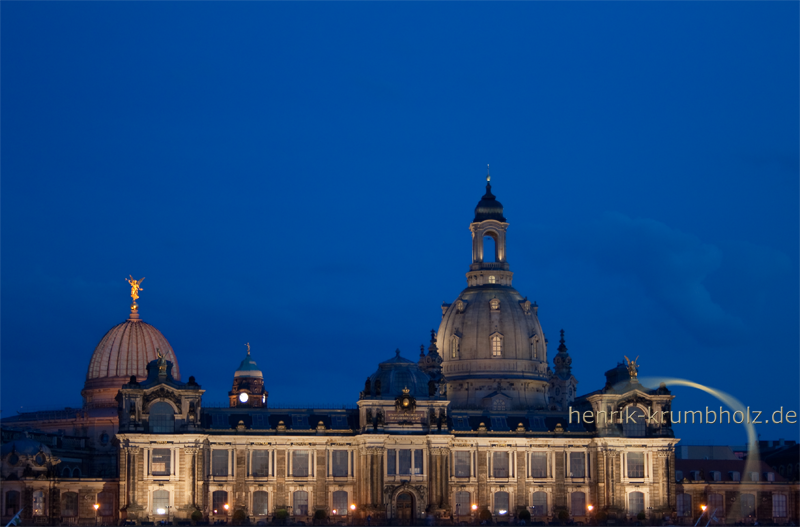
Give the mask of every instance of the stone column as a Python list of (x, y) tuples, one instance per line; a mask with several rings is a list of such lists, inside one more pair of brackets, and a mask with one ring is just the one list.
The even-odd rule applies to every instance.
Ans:
[(516, 468), (517, 486), (516, 490), (517, 496), (516, 507), (527, 507), (529, 500), (529, 493), (527, 490), (527, 468), (526, 451), (524, 447), (516, 449)]
[(276, 451), (276, 473), (276, 490), (275, 503), (278, 508), (287, 508), (288, 504), (286, 485), (287, 465), (287, 452), (284, 448)]
[(489, 498), (487, 481), (488, 477), (488, 454), (490, 454), (490, 449), (483, 447), (478, 447), (477, 458), (478, 504), (480, 509), (488, 508), (490, 502)]
[(315, 451), (316, 466), (315, 471), (316, 480), (315, 487), (315, 509), (323, 509), (327, 510), (328, 506), (327, 501), (327, 476), (328, 472), (327, 461), (327, 453), (324, 446), (322, 448)]
[(234, 450), (234, 456), (235, 468), (233, 511), (237, 509), (245, 510), (247, 514), (248, 509), (247, 505), (249, 502), (246, 489), (245, 480), (247, 473), (246, 460), (247, 462), (247, 450), (241, 447)]
[(566, 466), (566, 452), (563, 450), (556, 450), (554, 453), (555, 460), (554, 467), (555, 471), (554, 502), (554, 508), (565, 508), (569, 511), (569, 505), (568, 498), (566, 494), (565, 474)]

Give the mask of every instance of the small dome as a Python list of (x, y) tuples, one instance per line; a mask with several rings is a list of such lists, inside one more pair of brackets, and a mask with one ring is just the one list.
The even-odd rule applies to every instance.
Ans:
[(473, 223), (481, 222), (487, 220), (496, 220), (502, 222), (507, 222), (503, 214), (503, 206), (492, 193), (490, 182), (487, 181), (486, 189), (486, 193), (475, 208), (475, 216)]
[(239, 378), (263, 378), (263, 375), (261, 371), (258, 367), (255, 361), (251, 358), (249, 349), (247, 355), (236, 370), (234, 377)]
[[(395, 357), (379, 364), (379, 368), (369, 379), (371, 386), (371, 394), (366, 395), (390, 399), (402, 395), (404, 389), (408, 387), (410, 395), (418, 398), (429, 398), (429, 384), (431, 377), (421, 370), (417, 363), (401, 356), (397, 349)], [(380, 395), (377, 395), (377, 384), (380, 380)]]
[(141, 382), (147, 378), (147, 364), (158, 359), (158, 350), (173, 364), (172, 375), (176, 380), (180, 380), (178, 362), (172, 347), (159, 330), (138, 318), (138, 313), (132, 313), (129, 319), (108, 331), (95, 349), (89, 364), (84, 391), (94, 392), (90, 402), (97, 403), (99, 399), (113, 401), (119, 388), (134, 376)]
[(20, 455), (33, 456), (40, 452), (40, 451), (47, 456), (51, 456), (51, 451), (49, 447), (40, 442), (29, 439), (19, 439), (3, 444), (0, 450), (0, 456), (4, 457), (8, 454), (13, 451)]

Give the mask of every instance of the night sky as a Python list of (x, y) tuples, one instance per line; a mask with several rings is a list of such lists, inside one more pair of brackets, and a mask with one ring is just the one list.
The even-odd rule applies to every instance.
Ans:
[[(139, 302), (142, 318), (162, 331), (176, 352), (184, 379), (193, 374), (206, 391), (205, 404), (223, 404), (248, 341), (264, 373), (271, 404), (355, 404), (365, 378), (398, 349), (413, 359), (441, 319), (440, 303), (453, 302), (464, 287), (471, 256), (470, 221), (484, 189), (487, 162), (491, 164), (493, 188), (509, 220), (508, 257), (517, 290), (537, 301), (552, 360), (563, 327), (581, 394), (603, 387), (605, 372), (627, 357), (639, 356), (640, 375), (684, 378), (726, 391), (755, 410), (800, 410), (798, 319), (799, 4), (795, 2), (439, 3), (87, 3), (3, 2), (1, 25), (2, 413), (78, 405), (91, 353), (107, 330), (127, 318), (130, 302), (127, 276), (146, 277)], [(746, 440), (742, 425), (676, 426), (676, 435), (691, 443), (738, 444)], [(675, 410), (697, 410), (720, 403), (692, 389), (676, 388)], [(798, 439), (798, 425), (758, 425), (762, 439)]]

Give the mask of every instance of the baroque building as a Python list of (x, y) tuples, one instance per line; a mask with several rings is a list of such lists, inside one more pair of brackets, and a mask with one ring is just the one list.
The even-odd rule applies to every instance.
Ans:
[[(40, 523), (96, 521), (101, 522), (249, 518), (252, 522), (285, 518), (309, 522), (316, 515), (357, 524), (367, 519), (415, 522), (429, 516), (457, 521), (500, 520), (529, 513), (534, 519), (590, 521), (595, 514), (624, 519), (678, 514), (675, 439), (669, 421), (646, 420), (644, 416), (670, 409), (673, 397), (664, 385), (652, 390), (640, 384), (635, 360), (608, 370), (605, 387), (579, 396), (564, 332), (550, 364), (548, 341), (538, 317), (538, 305), (514, 289), (507, 251), (508, 222), (488, 180), (469, 227), (472, 235), (472, 260), (466, 273), (467, 285), (450, 304), (442, 305), (441, 322), (416, 361), (390, 352), (361, 386), (353, 388), (354, 408), (272, 408), (268, 400), (269, 369), (261, 370), (249, 350), (233, 374), (228, 408), (205, 408), (203, 389), (193, 376), (182, 382), (175, 352), (160, 332), (140, 319), (136, 302), (139, 281), (131, 281), (134, 302), (129, 318), (104, 335), (91, 359), (84, 389), (84, 408), (3, 418), (2, 480), (2, 517), (6, 520), (22, 509), (24, 518)], [(484, 250), (487, 237), (493, 241), (493, 252)], [(787, 517), (798, 518), (792, 504)]]

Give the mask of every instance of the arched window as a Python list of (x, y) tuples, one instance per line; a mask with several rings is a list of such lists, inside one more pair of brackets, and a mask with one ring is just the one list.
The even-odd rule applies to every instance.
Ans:
[(332, 510), (335, 511), (335, 515), (339, 516), (343, 516), (347, 515), (348, 507), (348, 493), (345, 491), (334, 491), (332, 494)]
[(77, 467), (72, 470), (72, 477), (75, 478), (80, 478), (82, 475), (80, 468)]
[(455, 495), (456, 515), (463, 515), (470, 514), (471, 512), (470, 493), (466, 491), (457, 491)]
[(61, 471), (61, 476), (65, 478), (67, 478), (71, 477), (71, 469), (67, 466), (65, 466)]
[(496, 282), (496, 278), (494, 275), (490, 275), (488, 278), (488, 283), (491, 284), (495, 284)]
[(622, 415), (623, 432), (626, 437), (644, 437), (646, 432), (646, 418), (643, 410), (637, 406), (631, 405), (625, 408)]
[(20, 507), (20, 493), (17, 491), (11, 490), (6, 492), (5, 501), (5, 512), (7, 516), (13, 516), (19, 511)]
[(784, 494), (773, 494), (772, 499), (772, 516), (778, 518), (785, 518), (787, 515), (787, 496)]
[(293, 508), (295, 516), (308, 516), (308, 492), (306, 491), (299, 490), (294, 492), (293, 497)]
[(497, 262), (496, 255), (497, 254), (496, 247), (496, 241), (492, 232), (492, 235), (487, 235), (483, 237), (483, 262)]
[(228, 513), (227, 512), (224, 507), (228, 502), (228, 493), (225, 491), (214, 491), (212, 494), (212, 503), (213, 513), (221, 515)]
[(586, 516), (586, 508), (585, 493), (578, 491), (571, 493), (570, 498), (570, 508), (571, 516), (575, 517), (580, 516)]
[(532, 505), (532, 515), (539, 517), (543, 516), (547, 516), (547, 496), (546, 492), (542, 491), (538, 491), (533, 493), (531, 505)]
[(495, 411), (502, 411), (506, 410), (506, 405), (505, 400), (498, 396), (493, 400), (492, 405), (492, 409)]
[(268, 493), (265, 491), (255, 491), (253, 494), (253, 515), (266, 515), (269, 513), (268, 504)]
[(66, 492), (61, 495), (61, 515), (64, 517), (74, 517), (78, 515), (78, 494), (74, 492)]
[(152, 505), (152, 513), (156, 515), (166, 515), (169, 505), (169, 491), (165, 490), (157, 490), (153, 492)]
[(45, 516), (45, 502), (44, 495), (43, 491), (35, 491), (33, 494), (33, 516)]
[(460, 340), (458, 336), (452, 335), (450, 340), (451, 354), (451, 358), (455, 359), (458, 358)]
[(167, 403), (162, 401), (152, 404), (149, 411), (149, 431), (152, 433), (174, 433), (175, 429), (174, 424), (174, 409)]
[(748, 493), (740, 494), (740, 510), (742, 518), (747, 518), (753, 516), (755, 513), (755, 495)]
[(630, 515), (635, 516), (644, 511), (644, 497), (643, 493), (638, 491), (629, 493), (628, 497), (628, 511)]
[(492, 357), (501, 357), (503, 350), (503, 339), (501, 335), (495, 333), (490, 337), (491, 343)]
[(677, 494), (677, 515), (680, 517), (690, 517), (693, 515), (692, 506), (692, 498), (690, 494), (686, 493)]
[(499, 516), (507, 516), (509, 512), (509, 496), (508, 492), (502, 491), (498, 491), (494, 495), (495, 514)]

